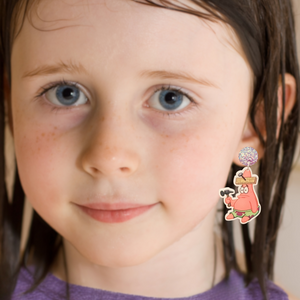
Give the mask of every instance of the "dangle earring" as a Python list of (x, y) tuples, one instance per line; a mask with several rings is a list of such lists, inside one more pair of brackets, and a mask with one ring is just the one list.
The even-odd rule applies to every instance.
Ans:
[(239, 155), (239, 159), (241, 163), (245, 166), (242, 170), (238, 171), (234, 177), (233, 183), (238, 188), (238, 192), (232, 189), (227, 187), (219, 190), (219, 195), (223, 200), (226, 207), (230, 209), (225, 216), (225, 220), (230, 221), (239, 218), (241, 224), (245, 224), (251, 221), (259, 215), (261, 211), (261, 206), (255, 191), (254, 186), (258, 184), (259, 177), (252, 173), (250, 166), (255, 164), (258, 159), (258, 154), (256, 150), (250, 147), (245, 147), (240, 151)]

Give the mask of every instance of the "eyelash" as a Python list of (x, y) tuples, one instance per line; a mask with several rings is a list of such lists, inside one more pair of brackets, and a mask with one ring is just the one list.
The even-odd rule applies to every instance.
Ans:
[[(37, 100), (41, 98), (45, 93), (54, 88), (61, 85), (66, 85), (75, 87), (81, 90), (78, 84), (73, 82), (68, 82), (63, 79), (63, 80), (52, 82), (46, 86), (41, 88), (43, 90), (33, 98), (37, 99)], [(197, 102), (186, 92), (182, 91), (182, 88), (171, 87), (171, 85), (167, 85), (169, 86), (161, 86), (155, 89), (154, 94), (159, 91), (165, 90), (178, 92), (179, 93), (186, 97), (190, 100), (192, 104), (197, 106)], [(160, 111), (156, 110), (156, 112), (164, 116), (174, 116), (181, 115), (186, 112), (186, 110), (182, 111), (170, 113), (165, 111)], [(60, 106), (62, 107), (56, 106), (52, 106), (50, 111), (56, 111), (72, 109), (75, 107), (73, 106)]]
[[(157, 88), (154, 92), (154, 94), (158, 91), (166, 90), (170, 91), (174, 91), (179, 93), (186, 97), (191, 101), (193, 107), (198, 105), (196, 101), (194, 100), (192, 96), (191, 96), (186, 92), (182, 91), (182, 88), (171, 87), (171, 85), (167, 85), (169, 86), (161, 86)], [(187, 112), (188, 110), (184, 109), (186, 110), (180, 111), (176, 111), (172, 113), (172, 112), (170, 113), (166, 111), (160, 111), (156, 110), (156, 112), (164, 116), (169, 116), (167, 117), (173, 116), (175, 117), (183, 114)]]
[[(43, 90), (33, 98), (35, 98), (37, 100), (41, 98), (45, 93), (54, 88), (61, 85), (66, 85), (75, 87), (79, 89), (80, 89), (78, 83), (68, 82), (63, 79), (55, 82), (52, 82), (44, 87), (40, 88)], [(73, 109), (75, 107), (73, 106), (60, 106), (62, 107), (56, 106), (52, 106), (51, 109), (51, 111), (56, 111)], [(50, 103), (49, 105), (51, 105)]]

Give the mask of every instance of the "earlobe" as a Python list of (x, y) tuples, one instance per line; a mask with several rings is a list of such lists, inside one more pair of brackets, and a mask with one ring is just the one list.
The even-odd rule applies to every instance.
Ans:
[[(258, 159), (264, 156), (264, 149), (257, 134), (254, 129), (252, 125), (249, 117), (248, 117), (245, 124), (244, 130), (233, 161), (237, 166), (242, 166), (238, 159), (238, 155), (241, 150), (245, 147), (251, 147), (255, 149), (258, 153)], [(288, 117), (294, 106), (296, 99), (296, 80), (291, 74), (285, 73), (285, 96), (284, 117), (284, 121), (286, 121)], [(283, 90), (282, 86), (281, 75), (279, 80), (278, 95), (278, 103), (277, 124), (277, 128), (276, 137), (279, 137), (281, 123), (282, 105)], [(264, 118), (264, 109), (262, 104), (257, 111), (256, 118), (256, 124), (262, 135), (265, 140), (266, 138), (266, 134)]]
[[(243, 167), (245, 166), (241, 164), (241, 163), (238, 158), (238, 156), (241, 150), (246, 147), (250, 147), (255, 149), (257, 151), (258, 155), (258, 160), (262, 157), (264, 153), (264, 149), (257, 134), (254, 129), (251, 123), (250, 118), (249, 116), (246, 121), (243, 133), (240, 141), (236, 150), (236, 152), (233, 161), (236, 165)], [(262, 129), (261, 133), (264, 138), (264, 132)]]

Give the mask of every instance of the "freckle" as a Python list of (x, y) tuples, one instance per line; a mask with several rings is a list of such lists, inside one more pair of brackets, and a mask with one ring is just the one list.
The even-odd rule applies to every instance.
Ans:
[(45, 136), (45, 133), (40, 134), (43, 136)]
[(54, 129), (57, 129), (56, 125), (55, 127), (54, 125)]
[(105, 117), (102, 117), (102, 121), (106, 120), (105, 119)]
[(56, 134), (53, 132), (52, 135), (53, 136)]

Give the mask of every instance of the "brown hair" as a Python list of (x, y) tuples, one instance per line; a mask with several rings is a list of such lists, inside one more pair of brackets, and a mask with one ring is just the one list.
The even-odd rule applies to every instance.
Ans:
[[(224, 1), (214, 0), (191, 0), (192, 3), (205, 10), (205, 12), (196, 10), (187, 6), (181, 6), (167, 0), (131, 0), (138, 3), (182, 12), (197, 16), (211, 22), (223, 22), (231, 26), (236, 33), (240, 41), (255, 78), (253, 97), (249, 111), (251, 122), (264, 147), (265, 155), (260, 161), (258, 194), (262, 208), (260, 215), (256, 220), (255, 226), (254, 241), (250, 239), (248, 224), (242, 225), (243, 240), (245, 251), (245, 258), (247, 269), (245, 278), (247, 284), (254, 278), (258, 278), (265, 300), (267, 299), (266, 284), (266, 278), (273, 279), (275, 251), (281, 213), (285, 198), (286, 190), (295, 152), (299, 128), (300, 82), (296, 48), (294, 19), (290, 0), (228, 0)], [(40, 283), (47, 274), (61, 244), (60, 236), (34, 211), (29, 236), (23, 256), (19, 259), (20, 240), (24, 199), (24, 193), (18, 176), (17, 167), (12, 204), (8, 200), (5, 183), (4, 138), (5, 115), (4, 102), (0, 100), (0, 237), (1, 244), (0, 295), (1, 299), (9, 298), (14, 289), (20, 268), (26, 266), (30, 254), (35, 267), (35, 281), (31, 289), (32, 290)], [(4, 100), (4, 69), (7, 70), (8, 82), (11, 83), (10, 62), (11, 48), (15, 29), (13, 25), (17, 17), (13, 14), (25, 3), (22, 25), (31, 0), (0, 0), (0, 13), (1, 17), (0, 34), (1, 43), (0, 48), (0, 98)], [(285, 73), (289, 73), (295, 77), (297, 86), (296, 95), (296, 103), (284, 124), (284, 108), (282, 112), (279, 136), (276, 140), (278, 98), (277, 94), (279, 78), (281, 78), (283, 88), (282, 107), (285, 108)], [(231, 269), (240, 270), (236, 260), (232, 222), (226, 222), (223, 216), (221, 225), (226, 273), (227, 278)], [(266, 139), (264, 139), (256, 124), (256, 112), (260, 106), (264, 107)], [(233, 187), (233, 176), (241, 168), (232, 163), (231, 171), (227, 182), (227, 186)], [(227, 213), (225, 205), (223, 215)], [(273, 173), (272, 178), (267, 175)]]

